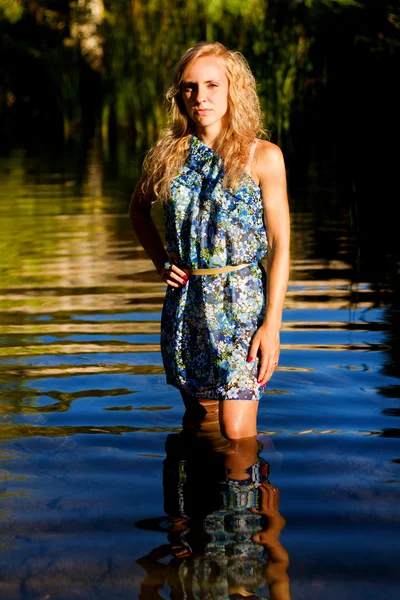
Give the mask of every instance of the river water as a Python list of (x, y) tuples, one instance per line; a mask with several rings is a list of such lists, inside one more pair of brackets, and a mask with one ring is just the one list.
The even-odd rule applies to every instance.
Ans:
[[(390, 294), (380, 295), (367, 279), (356, 282), (350, 258), (354, 253), (348, 210), (339, 203), (335, 209), (330, 188), (291, 189), (293, 242), (291, 276), (285, 307), (280, 364), (265, 392), (258, 412), (258, 440), (250, 447), (230, 446), (218, 433), (214, 420), (199, 429), (189, 423), (182, 432), (184, 410), (179, 392), (165, 383), (159, 345), (159, 325), (164, 287), (130, 229), (126, 210), (141, 157), (127, 154), (111, 156), (96, 143), (85, 152), (30, 153), (19, 147), (0, 160), (1, 185), (0, 290), (0, 430), (1, 486), (0, 595), (2, 600), (179, 598), (270, 598), (274, 600), (398, 599), (399, 595), (400, 522), (399, 371), (394, 362), (396, 346)], [(258, 460), (270, 478), (258, 491), (258, 521), (264, 537), (255, 544), (253, 522), (238, 535), (245, 513), (228, 510), (230, 522), (217, 527), (213, 500), (221, 483), (221, 468), (234, 472), (241, 460), (242, 471)], [(250, 560), (241, 546), (264, 551)], [(280, 502), (269, 506), (269, 496), (277, 493)], [(155, 212), (161, 228), (161, 210)]]

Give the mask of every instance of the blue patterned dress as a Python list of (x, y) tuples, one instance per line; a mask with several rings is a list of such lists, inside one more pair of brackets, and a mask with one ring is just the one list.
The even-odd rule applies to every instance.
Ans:
[(171, 183), (171, 198), (164, 207), (167, 252), (179, 258), (179, 265), (194, 269), (219, 267), (251, 263), (249, 266), (227, 273), (215, 275), (190, 275), (187, 284), (179, 289), (168, 287), (164, 303), (161, 326), (161, 349), (168, 383), (188, 394), (201, 399), (232, 400), (259, 400), (262, 390), (257, 381), (258, 361), (247, 362), (251, 339), (262, 322), (265, 311), (265, 275), (258, 262), (267, 252), (267, 238), (263, 220), (263, 208), (260, 189), (246, 172), (243, 176), (239, 188), (235, 193), (223, 186), (223, 162), (221, 156), (200, 141), (195, 135), (191, 137), (189, 154), (181, 173)]

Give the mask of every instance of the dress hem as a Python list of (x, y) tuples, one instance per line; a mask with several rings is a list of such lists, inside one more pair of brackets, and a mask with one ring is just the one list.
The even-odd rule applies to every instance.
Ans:
[(207, 396), (192, 394), (183, 387), (171, 382), (167, 380), (167, 384), (172, 386), (179, 390), (181, 394), (185, 394), (193, 397), (199, 400), (205, 400), (228, 401), (241, 401), (258, 402), (261, 400), (262, 392), (257, 399), (255, 396), (254, 398), (237, 398), (217, 397), (220, 395), (217, 393), (211, 396)]

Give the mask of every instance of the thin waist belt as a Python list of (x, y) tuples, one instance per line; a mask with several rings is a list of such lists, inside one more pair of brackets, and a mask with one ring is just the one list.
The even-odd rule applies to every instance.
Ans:
[(229, 272), (239, 270), (243, 268), (251, 265), (253, 263), (243, 263), (238, 265), (212, 268), (196, 269), (189, 269), (189, 274), (196, 275), (215, 275)]

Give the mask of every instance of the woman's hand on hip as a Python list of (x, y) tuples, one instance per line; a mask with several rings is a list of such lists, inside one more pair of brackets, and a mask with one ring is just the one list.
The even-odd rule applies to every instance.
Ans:
[(160, 275), (163, 281), (168, 285), (175, 288), (179, 288), (187, 284), (188, 278), (188, 274), (177, 266), (176, 264), (170, 262), (166, 262), (161, 271)]
[(272, 376), (278, 364), (280, 351), (280, 330), (269, 328), (262, 324), (256, 332), (251, 343), (248, 358), (248, 362), (250, 362), (258, 356), (260, 357), (258, 376), (258, 382), (263, 386), (265, 386)]

